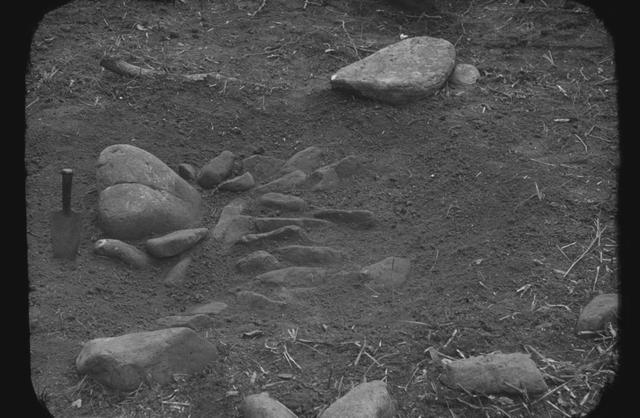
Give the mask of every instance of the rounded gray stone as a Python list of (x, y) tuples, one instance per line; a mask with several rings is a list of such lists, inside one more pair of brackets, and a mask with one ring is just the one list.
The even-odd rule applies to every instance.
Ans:
[(166, 192), (191, 205), (197, 207), (201, 202), (200, 194), (193, 187), (162, 161), (149, 152), (128, 144), (115, 144), (104, 149), (98, 157), (96, 174), (97, 188), (100, 192), (113, 185), (129, 183), (135, 183), (145, 185), (153, 189)]
[(119, 260), (132, 267), (137, 268), (143, 268), (148, 267), (151, 263), (149, 256), (143, 251), (132, 245), (116, 239), (99, 239), (94, 245), (94, 253)]
[(297, 416), (285, 406), (276, 400), (270, 397), (266, 391), (258, 394), (250, 395), (244, 398), (239, 408), (242, 418), (296, 418)]
[(432, 95), (443, 86), (454, 68), (456, 55), (455, 47), (447, 40), (423, 36), (409, 38), (388, 46), (372, 54), (337, 71), (331, 78), (331, 87), (339, 89), (344, 89), (355, 92), (366, 97), (393, 104), (400, 104), (409, 102)]
[(236, 158), (235, 154), (230, 151), (225, 150), (202, 167), (199, 173), (198, 172), (197, 182), (202, 188), (207, 189), (213, 188), (227, 178), (231, 173), (233, 168), (233, 164)]
[(99, 225), (109, 237), (125, 240), (141, 239), (153, 234), (159, 234), (190, 227), (199, 221), (201, 214), (201, 198), (199, 193), (183, 179), (155, 156), (139, 148), (126, 144), (117, 144), (105, 148), (98, 158), (96, 175), (99, 194), (98, 211)]
[(608, 322), (615, 322), (617, 315), (619, 304), (619, 300), (618, 295), (614, 293), (609, 294), (602, 294), (595, 297), (584, 307), (579, 317), (577, 324), (577, 330), (580, 332), (588, 331), (595, 332), (604, 330)]
[(145, 246), (147, 252), (155, 257), (160, 258), (171, 257), (179, 254), (191, 248), (207, 236), (209, 232), (207, 228), (194, 228), (190, 229), (178, 230), (162, 236), (149, 239), (146, 241)]
[(116, 337), (94, 339), (85, 343), (76, 360), (77, 371), (81, 374), (86, 374), (108, 387), (119, 390), (130, 391), (139, 387), (141, 383), (159, 384), (163, 385), (172, 382), (174, 374), (190, 374), (199, 372), (218, 359), (218, 352), (216, 347), (196, 334), (191, 328), (179, 327), (146, 332), (128, 334)]
[(394, 418), (396, 413), (396, 406), (394, 401), (388, 391), (386, 383), (379, 380), (360, 384), (352, 389), (328, 407), (320, 416), (320, 418)]
[(476, 67), (470, 64), (461, 63), (456, 65), (449, 79), (452, 84), (459, 85), (470, 85), (475, 84), (480, 77), (480, 73)]
[(471, 357), (466, 359), (456, 360), (445, 365), (445, 371), (441, 379), (448, 386), (461, 390), (460, 385), (467, 391), (488, 394), (519, 394), (521, 389), (532, 395), (546, 392), (548, 388), (540, 371), (528, 354), (520, 353), (503, 354), (498, 352), (486, 355)]
[(253, 176), (248, 172), (241, 175), (225, 181), (221, 183), (218, 187), (219, 190), (236, 192), (245, 191), (250, 189), (255, 186), (255, 182)]

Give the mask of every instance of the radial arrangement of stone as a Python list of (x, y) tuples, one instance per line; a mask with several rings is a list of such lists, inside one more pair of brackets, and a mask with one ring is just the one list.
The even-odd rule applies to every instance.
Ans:
[[(297, 295), (318, 293), (323, 286), (354, 284), (377, 293), (395, 291), (420, 276), (412, 267), (412, 259), (393, 253), (375, 260), (353, 260), (345, 248), (315, 241), (316, 234), (328, 229), (347, 229), (356, 234), (379, 227), (381, 221), (373, 212), (364, 209), (317, 207), (298, 195), (302, 192), (321, 193), (339, 189), (344, 183), (353, 180), (366, 169), (366, 162), (354, 154), (332, 160), (330, 151), (320, 146), (308, 146), (285, 159), (264, 155), (241, 156), (227, 149), (208, 157), (201, 168), (189, 161), (177, 164), (175, 171), (151, 153), (128, 144), (115, 144), (104, 149), (97, 159), (98, 223), (104, 235), (94, 243), (94, 253), (135, 271), (170, 261), (160, 278), (165, 287), (184, 288), (192, 265), (198, 261), (192, 254), (208, 239), (214, 240), (220, 251), (236, 251), (240, 254), (230, 270), (237, 276), (237, 285), (228, 296), (194, 305), (182, 312), (156, 319), (152, 330), (94, 339), (84, 343), (75, 361), (78, 371), (113, 389), (131, 392), (143, 384), (168, 385), (176, 375), (195, 374), (219, 362), (218, 347), (201, 333), (215, 325), (213, 319), (232, 306), (247, 310), (285, 312), (293, 306), (303, 306)], [(404, 104), (432, 96), (447, 83), (463, 89), (476, 83), (482, 75), (474, 65), (456, 62), (456, 48), (447, 40), (423, 36), (402, 40), (338, 70), (330, 79), (330, 87), (394, 105)], [(544, 394), (548, 389), (542, 374), (528, 353), (495, 353), (444, 362), (441, 382), (452, 389), (489, 396), (496, 394)], [(374, 380), (354, 386), (320, 413), (320, 418), (393, 418), (399, 410), (385, 381)], [(618, 297), (614, 293), (596, 296), (581, 312), (575, 329), (577, 333), (599, 333), (617, 319)], [(267, 392), (244, 395), (237, 410), (245, 417), (296, 417), (294, 413)], [(213, 191), (237, 195), (217, 212), (215, 224), (203, 225), (203, 194)], [(273, 216), (255, 215), (260, 208), (271, 211)]]

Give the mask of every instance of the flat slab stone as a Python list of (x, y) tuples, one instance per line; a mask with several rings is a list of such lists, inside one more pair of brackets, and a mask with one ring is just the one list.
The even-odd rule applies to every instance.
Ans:
[(163, 284), (167, 286), (176, 286), (181, 285), (185, 281), (187, 272), (190, 265), (192, 261), (191, 257), (187, 256), (179, 261), (167, 271), (163, 278)]
[(283, 404), (269, 396), (268, 392), (263, 392), (259, 394), (250, 395), (244, 398), (239, 408), (239, 410), (243, 418), (297, 418), (297, 416)]
[(242, 237), (239, 242), (247, 244), (250, 243), (265, 242), (285, 240), (289, 240), (305, 242), (311, 241), (305, 232), (301, 227), (293, 225), (288, 225), (268, 232), (255, 234), (247, 234)]
[(445, 365), (445, 371), (442, 377), (443, 383), (450, 387), (460, 389), (460, 385), (468, 391), (486, 394), (517, 394), (523, 389), (529, 394), (539, 394), (547, 391), (547, 386), (540, 371), (528, 354), (520, 353), (503, 354), (499, 353), (487, 354), (489, 355), (471, 357), (466, 359), (456, 360)]
[(470, 64), (461, 63), (456, 65), (449, 79), (450, 82), (455, 85), (464, 86), (471, 85), (475, 84), (480, 77), (480, 73), (476, 67)]
[(261, 182), (269, 179), (278, 173), (285, 162), (284, 160), (273, 157), (261, 155), (253, 155), (242, 160), (242, 166), (245, 171), (251, 173), (254, 178)]
[(251, 173), (247, 172), (241, 175), (225, 181), (219, 184), (218, 189), (224, 191), (231, 191), (236, 192), (245, 191), (250, 189), (254, 187), (255, 183), (254, 179)]
[(375, 288), (390, 288), (399, 286), (405, 282), (410, 271), (411, 264), (409, 259), (400, 257), (388, 257), (378, 262), (363, 268), (360, 272), (364, 278), (369, 280), (368, 286)]
[(619, 300), (618, 295), (614, 293), (602, 294), (595, 297), (583, 308), (577, 323), (577, 329), (580, 333), (585, 331), (594, 332), (601, 331), (605, 329), (607, 323), (616, 321), (619, 304)]
[(388, 391), (386, 383), (379, 380), (359, 384), (333, 403), (320, 415), (320, 418), (394, 418), (396, 413), (396, 406), (394, 401)]
[(313, 184), (312, 189), (314, 191), (322, 191), (336, 189), (339, 185), (341, 180), (346, 179), (357, 173), (361, 166), (360, 160), (351, 154), (343, 159), (317, 169), (309, 176), (309, 182)]
[(116, 337), (94, 339), (85, 343), (76, 360), (77, 371), (81, 374), (86, 374), (108, 387), (119, 390), (130, 391), (139, 387), (142, 382), (164, 385), (171, 382), (174, 374), (191, 374), (201, 371), (219, 358), (216, 347), (187, 327), (179, 327), (146, 332), (128, 334)]
[(293, 225), (305, 228), (332, 226), (331, 222), (326, 220), (320, 219), (303, 217), (297, 218), (271, 217), (254, 217), (253, 220), (255, 227), (258, 232), (268, 232), (286, 226)]
[(268, 183), (258, 186), (253, 190), (258, 194), (270, 192), (286, 192), (300, 187), (307, 181), (307, 174), (301, 170), (295, 170), (284, 175)]
[(244, 274), (253, 274), (265, 272), (279, 268), (280, 263), (276, 257), (268, 252), (263, 250), (258, 250), (238, 260), (235, 265), (237, 271)]
[(284, 301), (280, 301), (272, 299), (266, 296), (259, 293), (252, 291), (244, 290), (236, 293), (236, 297), (238, 302), (252, 309), (272, 309), (279, 310), (287, 307), (287, 303)]
[(315, 169), (322, 166), (323, 160), (325, 153), (323, 149), (315, 146), (311, 146), (296, 153), (286, 161), (281, 170), (283, 172), (291, 172), (299, 169), (307, 174), (309, 174)]
[(449, 77), (455, 65), (456, 54), (455, 47), (447, 40), (423, 36), (409, 38), (388, 46), (372, 54), (337, 71), (331, 78), (331, 84), (333, 88), (342, 89), (353, 91), (365, 97), (393, 104), (400, 104), (409, 102), (432, 95), (441, 88)]
[(193, 329), (195, 331), (199, 331), (213, 327), (213, 321), (210, 316), (202, 314), (195, 314), (193, 315), (179, 315), (169, 316), (157, 319), (156, 322), (159, 328), (170, 328), (185, 327)]
[(317, 267), (289, 267), (281, 269), (273, 270), (259, 275), (255, 278), (258, 282), (271, 285), (291, 287), (310, 286), (315, 286), (324, 282), (327, 276), (327, 272), (325, 269)]
[(294, 245), (278, 247), (271, 251), (280, 259), (290, 263), (304, 266), (315, 265), (323, 265), (341, 262), (345, 257), (344, 253), (331, 247)]
[(213, 230), (212, 235), (215, 240), (223, 242), (227, 244), (232, 244), (236, 242), (244, 235), (255, 231), (255, 227), (253, 223), (253, 217), (240, 214), (246, 209), (248, 203), (242, 199), (235, 199), (224, 207), (221, 212), (219, 219)]
[(353, 227), (362, 228), (370, 228), (374, 226), (376, 222), (373, 213), (367, 210), (354, 210), (332, 209), (318, 209), (313, 214), (314, 218), (323, 219), (337, 223), (341, 223), (349, 225)]
[(303, 211), (307, 209), (307, 203), (302, 198), (295, 196), (279, 193), (272, 192), (261, 195), (256, 201), (261, 205), (268, 208), (292, 211)]
[(187, 313), (194, 314), (198, 314), (215, 315), (219, 314), (226, 309), (227, 309), (228, 305), (226, 303), (218, 301), (212, 301), (207, 303), (195, 306), (189, 309)]

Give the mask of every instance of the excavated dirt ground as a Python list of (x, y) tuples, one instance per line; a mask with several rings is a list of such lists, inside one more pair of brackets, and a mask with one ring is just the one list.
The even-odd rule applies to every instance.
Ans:
[[(618, 292), (617, 223), (618, 116), (612, 39), (592, 11), (582, 6), (562, 8), (558, 1), (435, 2), (425, 13), (409, 12), (384, 1), (231, 0), (170, 2), (77, 0), (46, 14), (34, 36), (27, 82), (25, 145), (31, 377), (34, 389), (54, 416), (118, 416), (233, 417), (243, 396), (265, 390), (300, 416), (311, 418), (361, 380), (386, 379), (402, 417), (437, 416), (563, 416), (584, 414), (598, 405), (603, 385), (615, 375), (617, 345), (613, 328), (594, 338), (578, 337), (574, 328), (581, 308), (598, 293)], [(132, 144), (149, 151), (174, 168), (184, 161), (199, 167), (225, 149), (246, 157), (257, 152), (284, 159), (313, 144), (328, 149), (330, 162), (351, 154), (365, 159), (364, 170), (332, 192), (295, 191), (317, 207), (370, 209), (379, 221), (372, 230), (334, 229), (309, 233), (315, 242), (347, 251), (347, 267), (362, 267), (392, 255), (410, 258), (413, 266), (407, 282), (395, 291), (379, 292), (351, 283), (330, 284), (303, 295), (287, 311), (249, 311), (237, 305), (231, 290), (245, 286), (251, 278), (234, 273), (233, 264), (249, 250), (237, 248), (227, 253), (211, 238), (196, 248), (185, 285), (174, 289), (161, 284), (162, 274), (176, 259), (142, 272), (93, 253), (93, 243), (103, 236), (96, 223), (95, 162), (101, 150), (116, 142)], [(155, 320), (209, 300), (225, 301), (230, 307), (214, 317), (215, 326), (201, 334), (221, 347), (221, 364), (165, 387), (142, 387), (133, 393), (113, 393), (76, 373), (74, 361), (84, 341), (154, 328)], [(397, 108), (331, 90), (328, 77), (341, 67), (399, 40), (401, 35), (443, 37), (456, 45), (458, 61), (477, 65), (483, 78), (466, 91), (447, 87), (433, 97)], [(431, 346), (452, 359), (493, 352), (531, 352), (551, 389), (559, 388), (542, 400), (475, 396), (446, 388), (437, 378), (443, 367), (424, 351)], [(72, 208), (82, 214), (84, 232), (77, 259), (71, 262), (51, 258), (49, 213), (60, 208), (60, 168), (75, 169)], [(238, 83), (182, 82), (161, 77), (127, 78), (102, 69), (98, 63), (105, 54), (117, 56), (135, 65), (183, 74), (214, 71), (240, 79)], [(222, 207), (242, 193), (201, 191), (208, 211), (201, 225), (213, 228)], [(262, 330), (260, 337), (243, 339), (244, 332)]]

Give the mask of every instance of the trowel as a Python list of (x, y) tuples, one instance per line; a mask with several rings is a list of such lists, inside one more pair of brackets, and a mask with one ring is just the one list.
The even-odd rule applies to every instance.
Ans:
[(62, 180), (62, 210), (51, 213), (51, 235), (54, 258), (75, 259), (81, 236), (81, 218), (79, 214), (71, 210), (71, 196), (73, 173), (73, 169), (65, 168), (61, 170)]

